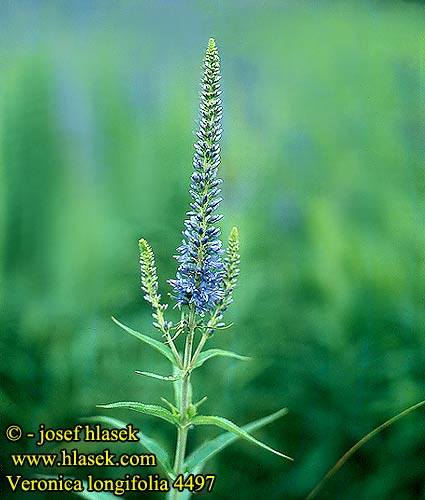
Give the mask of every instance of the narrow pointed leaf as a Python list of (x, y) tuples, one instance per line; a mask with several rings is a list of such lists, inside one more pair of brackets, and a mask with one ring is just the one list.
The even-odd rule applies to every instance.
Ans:
[(158, 351), (164, 356), (172, 363), (176, 366), (176, 361), (172, 352), (170, 348), (161, 342), (146, 335), (136, 331), (119, 322), (116, 318), (112, 317), (112, 320), (119, 326), (127, 332), (134, 336), (143, 342), (149, 345)]
[(167, 381), (176, 381), (181, 379), (181, 376), (178, 375), (174, 376), (163, 376), (155, 373), (135, 370), (136, 375), (137, 374), (146, 376), (160, 380)]
[[(190, 500), (192, 497), (192, 492), (188, 489), (183, 489), (183, 491), (179, 493), (178, 500)], [(166, 500), (174, 500), (175, 496), (175, 491), (173, 487), (170, 487), (170, 491), (166, 494)]]
[(172, 413), (174, 414), (178, 414), (179, 412), (178, 408), (165, 398), (163, 397), (161, 397), (161, 400), (165, 403), (166, 403), (169, 408), (170, 408)]
[[(232, 432), (225, 432), (217, 437), (204, 443), (190, 454), (187, 458), (185, 465), (185, 470), (190, 473), (199, 473), (206, 461), (210, 459), (235, 441), (241, 437)], [(284, 408), (272, 414), (250, 423), (242, 427), (243, 431), (250, 433), (267, 425), (287, 414), (287, 408)]]
[[(117, 500), (117, 498), (113, 493), (103, 492), (87, 491), (87, 489), (88, 485), (86, 481), (83, 481), (83, 483), (84, 491), (80, 492), (72, 492), (76, 495), (86, 500)], [(125, 500), (124, 497), (119, 497), (121, 498)]]
[(199, 415), (194, 417), (190, 422), (194, 425), (214, 425), (224, 429), (224, 430), (229, 431), (248, 441), (273, 453), (283, 458), (293, 461), (294, 459), (272, 448), (253, 437), (249, 433), (232, 422), (222, 417), (214, 416), (203, 416)]
[[(139, 439), (139, 444), (150, 453), (155, 455), (157, 460), (170, 479), (174, 479), (175, 477), (168, 452), (159, 442), (140, 431), (136, 434)], [(106, 416), (93, 416), (82, 420), (90, 422), (103, 423), (115, 428), (125, 429), (128, 424), (118, 419)]]
[(98, 405), (96, 407), (105, 408), (125, 408), (142, 413), (160, 418), (173, 424), (178, 424), (178, 417), (173, 415), (170, 411), (160, 406), (156, 405), (149, 405), (137, 402), (118, 402), (106, 404)]
[(240, 355), (231, 351), (218, 349), (211, 349), (203, 352), (199, 355), (194, 365), (194, 369), (195, 368), (202, 366), (208, 359), (219, 356), (222, 357), (226, 357), (246, 361), (251, 360), (252, 358), (245, 356)]
[[(105, 492), (97, 492), (87, 491), (88, 485), (87, 481), (82, 480), (84, 491), (80, 492), (73, 491), (73, 493), (78, 496), (87, 500), (116, 500), (117, 498), (113, 493)], [(57, 481), (57, 476), (40, 474), (36, 474), (33, 476), (43, 479), (56, 479)], [(66, 475), (65, 479), (76, 479)], [(124, 500), (124, 497), (119, 497)]]
[(324, 485), (344, 464), (354, 453), (371, 439), (379, 433), (413, 411), (422, 407), (425, 406), (425, 400), (422, 401), (411, 406), (389, 419), (364, 436), (348, 450), (326, 474), (322, 479), (309, 494), (305, 500), (311, 500), (315, 498)]

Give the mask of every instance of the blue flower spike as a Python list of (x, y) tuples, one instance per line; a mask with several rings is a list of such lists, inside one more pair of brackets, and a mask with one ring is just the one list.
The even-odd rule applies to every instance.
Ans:
[(221, 229), (215, 225), (223, 216), (216, 213), (221, 200), (219, 187), (222, 181), (216, 177), (220, 161), (220, 149), (219, 142), (222, 133), (221, 122), (222, 114), (220, 82), (220, 62), (215, 41), (210, 38), (204, 61), (200, 95), (200, 118), (193, 162), (194, 171), (191, 177), (191, 186), (190, 193), (192, 198), (183, 233), (184, 238), (175, 258), (180, 263), (175, 280), (170, 280), (178, 306), (187, 305), (202, 317), (205, 313), (212, 313), (223, 298), (224, 290), (225, 264), (222, 256), (224, 252), (219, 238)]

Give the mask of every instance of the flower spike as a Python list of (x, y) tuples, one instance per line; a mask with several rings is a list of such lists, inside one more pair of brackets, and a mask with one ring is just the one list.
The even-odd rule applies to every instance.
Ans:
[(161, 296), (158, 292), (158, 281), (153, 250), (146, 240), (142, 238), (139, 241), (141, 275), (141, 288), (145, 293), (144, 297), (146, 301), (150, 302), (154, 310), (153, 316), (154, 320), (154, 326), (164, 332), (171, 327), (171, 323), (165, 321), (163, 314), (168, 305), (160, 303)]
[(225, 268), (223, 282), (223, 287), (222, 296), (213, 313), (211, 316), (207, 326), (207, 331), (209, 335), (213, 334), (215, 329), (220, 328), (222, 329), (226, 327), (225, 324), (220, 322), (224, 313), (233, 301), (233, 292), (237, 284), (238, 278), (240, 271), (239, 267), (240, 261), (238, 231), (236, 227), (233, 227), (230, 233), (226, 250), (226, 254), (224, 259), (225, 263)]
[(220, 63), (215, 40), (210, 38), (204, 61), (204, 73), (201, 81), (200, 104), (200, 118), (193, 162), (194, 171), (191, 177), (191, 186), (190, 193), (193, 200), (190, 204), (192, 210), (188, 212), (183, 233), (184, 238), (175, 258), (180, 263), (175, 280), (168, 280), (174, 290), (174, 296), (179, 306), (188, 305), (194, 308), (195, 312), (203, 316), (207, 312), (212, 312), (223, 298), (224, 263), (222, 257), (223, 251), (220, 239), (220, 228), (215, 225), (223, 217), (215, 213), (221, 200), (219, 186), (222, 181), (217, 178), (217, 170), (220, 163), (220, 149), (219, 142), (222, 132), (221, 124), (222, 110), (220, 95)]
[(141, 238), (139, 241), (141, 276), (141, 289), (145, 292), (144, 299), (151, 303), (154, 308), (157, 308), (161, 297), (158, 291), (158, 282), (153, 251), (151, 247), (145, 239)]
[(229, 235), (228, 246), (226, 250), (225, 263), (224, 292), (223, 298), (220, 305), (220, 314), (226, 310), (229, 305), (233, 302), (232, 294), (236, 286), (240, 270), (239, 267), (240, 262), (239, 245), (238, 231), (236, 227), (233, 227)]

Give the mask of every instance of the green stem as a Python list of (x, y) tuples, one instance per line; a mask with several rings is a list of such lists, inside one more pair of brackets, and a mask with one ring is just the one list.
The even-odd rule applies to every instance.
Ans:
[(374, 429), (362, 438), (344, 454), (326, 474), (316, 487), (310, 492), (306, 499), (307, 500), (311, 500), (315, 498), (324, 485), (344, 464), (355, 452), (377, 434), (411, 412), (425, 405), (425, 399), (417, 404), (413, 405), (389, 419)]
[(190, 368), (191, 369), (192, 369), (196, 361), (206, 342), (208, 340), (210, 331), (214, 329), (217, 319), (218, 309), (216, 309), (216, 310), (211, 317), (209, 321), (206, 329), (202, 335), (202, 336), (196, 349), (191, 361)]
[[(189, 392), (190, 382), (190, 368), (192, 360), (192, 355), (193, 341), (195, 330), (195, 313), (193, 309), (190, 312), (188, 322), (188, 332), (186, 338), (183, 365), (184, 374), (181, 382), (180, 409), (180, 422), (177, 431), (177, 438), (175, 459), (174, 468), (174, 472), (176, 476), (183, 473), (183, 468), (186, 450), (188, 430), (188, 410), (191, 403), (191, 396)], [(177, 489), (173, 489), (170, 496), (171, 500), (179, 500), (180, 493)]]
[[(175, 466), (175, 472), (176, 476), (182, 473), (182, 469), (184, 461), (186, 448), (188, 430), (188, 426), (179, 426), (177, 430), (177, 441), (176, 445)], [(178, 492), (179, 491), (175, 490), (174, 498), (178, 498)]]
[(173, 341), (169, 333), (169, 332), (164, 330), (167, 340), (168, 345), (169, 344), (177, 363), (180, 369), (183, 369), (182, 361)]
[(200, 340), (200, 341), (191, 360), (190, 369), (192, 369), (199, 355), (202, 350), (204, 345), (208, 338), (208, 333), (204, 333)]
[(160, 329), (163, 332), (167, 339), (167, 343), (168, 343), (172, 351), (176, 361), (180, 369), (183, 369), (182, 361), (168, 330), (165, 326), (165, 321), (163, 313), (159, 303), (154, 305), (157, 316)]

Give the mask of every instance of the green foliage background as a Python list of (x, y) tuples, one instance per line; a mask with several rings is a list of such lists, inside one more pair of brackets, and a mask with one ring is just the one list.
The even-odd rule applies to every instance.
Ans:
[[(188, 189), (197, 112), (200, 63), (209, 36), (214, 36), (221, 52), (224, 96), (224, 130), (221, 175), (224, 180), (224, 237), (234, 223), (239, 227), (242, 259), (240, 283), (229, 318), (236, 326), (215, 336), (211, 344), (256, 357), (250, 364), (215, 359), (194, 375), (195, 396), (209, 395), (204, 411), (225, 416), (241, 425), (288, 405), (290, 414), (259, 433), (260, 438), (296, 458), (294, 465), (246, 444), (234, 444), (208, 467), (219, 476), (213, 498), (302, 499), (352, 443), (398, 411), (424, 398), (423, 227), (423, 68), (424, 4), (408, 2), (294, 2), (36, 1), (16, 2), (0, 1), (0, 292), (1, 296), (0, 387), (1, 426), (19, 422), (29, 433), (41, 422), (54, 427), (73, 427), (80, 417), (101, 413), (130, 420), (165, 443), (174, 443), (174, 430), (148, 417), (96, 409), (95, 404), (128, 399), (154, 403), (172, 391), (166, 384), (135, 376), (133, 370), (165, 371), (161, 358), (111, 323), (111, 314), (140, 331), (150, 332), (151, 314), (140, 293), (137, 240), (142, 236), (149, 240), (156, 254), (163, 296), (170, 290), (164, 281), (174, 275), (177, 263), (171, 258), (178, 243), (189, 200)], [(330, 481), (319, 499), (424, 499), (425, 436), (424, 413), (419, 410), (370, 442)], [(34, 442), (7, 443), (2, 435), (0, 450), (3, 473), (13, 473), (8, 453), (35, 450)], [(190, 435), (192, 445), (217, 432), (203, 428)], [(123, 476), (123, 471), (96, 471), (96, 475)], [(2, 498), (17, 498), (4, 483)], [(93, 451), (95, 447), (80, 443), (79, 451)], [(42, 451), (57, 451), (62, 445), (51, 444)], [(66, 469), (65, 474), (82, 475), (82, 471)], [(39, 498), (58, 496), (27, 494)], [(130, 451), (125, 445), (114, 450)]]

